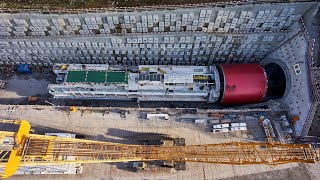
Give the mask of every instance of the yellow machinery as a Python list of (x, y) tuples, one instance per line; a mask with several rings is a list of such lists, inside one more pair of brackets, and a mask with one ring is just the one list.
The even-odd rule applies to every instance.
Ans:
[(193, 78), (193, 80), (209, 80), (209, 77), (205, 75), (194, 75)]
[(31, 134), (29, 134), (31, 126), (26, 120), (10, 121), (2, 120), (1, 123), (11, 123), (20, 124), (19, 130), (15, 132), (0, 131), (0, 157), (1, 159), (0, 166), (4, 171), (0, 173), (2, 178), (7, 178), (13, 175), (19, 166), (58, 164), (75, 163), (123, 162), (134, 161), (170, 160), (174, 161), (216, 163), (225, 164), (266, 164), (273, 165), (296, 162), (314, 163), (319, 160), (319, 149), (315, 148), (308, 144), (281, 144), (273, 143), (237, 142), (217, 144), (196, 145), (184, 146), (158, 146), (128, 145), (88, 140)]
[(78, 109), (74, 106), (72, 106), (69, 108), (70, 112), (76, 112), (77, 110)]

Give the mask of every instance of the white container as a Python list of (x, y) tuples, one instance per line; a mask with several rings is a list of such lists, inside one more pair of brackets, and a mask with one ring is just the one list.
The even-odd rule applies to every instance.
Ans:
[(214, 130), (215, 129), (224, 128), (229, 128), (230, 127), (229, 124), (215, 124), (217, 125), (213, 125)]
[(213, 129), (213, 133), (227, 132), (229, 132), (229, 129), (227, 128), (223, 128), (221, 129)]
[(206, 123), (208, 121), (205, 119), (195, 119), (195, 123)]

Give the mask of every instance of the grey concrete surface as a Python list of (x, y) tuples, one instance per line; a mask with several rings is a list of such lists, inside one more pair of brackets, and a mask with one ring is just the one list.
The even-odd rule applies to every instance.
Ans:
[(249, 175), (234, 177), (222, 179), (225, 180), (235, 180), (233, 179), (240, 180), (254, 180), (258, 179), (271, 180), (275, 179), (284, 180), (290, 179), (295, 180), (307, 179), (310, 180), (318, 180), (320, 175), (318, 169), (320, 168), (319, 164), (305, 165), (307, 164), (300, 164), (296, 167), (295, 167), (283, 170), (277, 170), (269, 172), (259, 173), (253, 175)]
[[(281, 61), (280, 66), (286, 66), (284, 69), (286, 74), (287, 84), (286, 83), (287, 88), (285, 96), (282, 99), (289, 109), (291, 116), (295, 115), (299, 116), (301, 120), (296, 123), (294, 127), (297, 135), (301, 134), (304, 124), (306, 120), (312, 103), (310, 82), (309, 79), (309, 74), (308, 70), (309, 66), (308, 59), (306, 58), (307, 40), (303, 33), (300, 33), (302, 30), (298, 23), (296, 23), (296, 35), (292, 36), (288, 41), (281, 46), (276, 49), (271, 53), (263, 59), (262, 63), (266, 64), (274, 62)], [(302, 73), (296, 75), (293, 66), (299, 64)]]

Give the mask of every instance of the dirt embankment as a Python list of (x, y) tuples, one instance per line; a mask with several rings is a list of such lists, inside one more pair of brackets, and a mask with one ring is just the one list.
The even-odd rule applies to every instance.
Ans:
[(173, 1), (163, 0), (115, 0), (117, 1), (109, 0), (52, 0), (48, 1), (44, 0), (2, 0), (0, 3), (0, 8), (6, 8), (29, 9), (49, 9), (54, 10), (75, 9), (98, 8), (105, 8), (128, 7), (146, 6), (161, 5), (173, 5), (192, 4), (209, 3), (220, 2), (224, 2), (227, 0), (177, 0)]

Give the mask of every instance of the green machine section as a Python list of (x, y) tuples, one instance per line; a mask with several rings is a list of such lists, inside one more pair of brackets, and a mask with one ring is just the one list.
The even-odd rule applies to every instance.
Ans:
[(86, 82), (99, 83), (104, 83), (106, 80), (106, 72), (98, 71), (88, 71), (87, 76)]
[(65, 81), (70, 82), (85, 82), (86, 78), (87, 71), (69, 71), (67, 76), (67, 80)]
[(120, 83), (127, 84), (128, 82), (128, 73), (126, 72), (118, 72), (112, 71), (114, 72), (110, 71), (112, 72), (107, 72), (107, 77), (106, 82), (113, 83)]
[(107, 72), (103, 71), (68, 71), (66, 82), (71, 83), (103, 83), (122, 84), (127, 84), (128, 82), (128, 72), (112, 71)]

